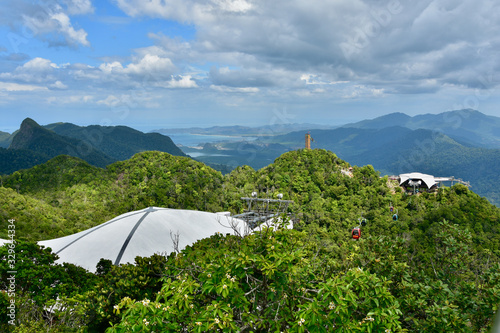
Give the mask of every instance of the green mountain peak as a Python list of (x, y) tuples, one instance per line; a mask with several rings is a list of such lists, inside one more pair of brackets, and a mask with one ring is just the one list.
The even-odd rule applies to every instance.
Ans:
[(32, 140), (36, 132), (41, 131), (43, 132), (43, 128), (31, 118), (25, 118), (21, 124), (19, 132), (15, 135), (9, 148), (14, 149), (20, 149), (27, 148)]

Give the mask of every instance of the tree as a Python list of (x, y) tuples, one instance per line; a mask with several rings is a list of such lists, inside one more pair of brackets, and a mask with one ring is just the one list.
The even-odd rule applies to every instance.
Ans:
[(314, 252), (315, 244), (310, 241), (305, 233), (284, 229), (265, 229), (261, 232), (244, 237), (216, 235), (169, 258), (161, 292), (151, 298), (137, 299), (126, 297), (115, 307), (115, 311), (122, 314), (122, 321), (107, 332), (138, 331), (178, 331), (203, 332), (212, 329), (222, 332), (249, 332), (310, 331), (329, 332), (398, 331), (401, 325), (398, 319), (401, 314), (397, 300), (388, 292), (388, 282), (359, 268), (335, 272), (328, 257)]
[[(17, 325), (23, 324), (31, 327), (34, 322), (41, 322), (42, 326), (50, 326), (55, 319), (62, 321), (69, 325), (81, 325), (80, 321), (67, 321), (67, 310), (73, 313), (73, 317), (76, 316), (74, 304), (69, 298), (92, 288), (96, 277), (82, 268), (69, 264), (60, 265), (55, 263), (58, 257), (48, 249), (31, 242), (20, 241), (0, 247), (1, 290), (9, 290), (9, 278), (15, 277), (15, 298), (18, 311), (15, 319)], [(6, 327), (7, 307), (2, 306), (0, 315), (4, 329)], [(7, 300), (7, 294), (2, 292), (2, 304)], [(12, 255), (8, 250), (14, 250)]]

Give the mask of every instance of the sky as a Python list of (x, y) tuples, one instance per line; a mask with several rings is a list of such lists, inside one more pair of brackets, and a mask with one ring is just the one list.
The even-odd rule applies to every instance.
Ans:
[(69, 122), (79, 125), (125, 125), (144, 131), (165, 128), (224, 125), (241, 125), (252, 126), (291, 123), (338, 125), (397, 112), (413, 115), (470, 108), (499, 117), (500, 25), (500, 2), (493, 0), (141, 0), (2, 0), (0, 7), (0, 131), (13, 132), (27, 116), (42, 125), (57, 122)]

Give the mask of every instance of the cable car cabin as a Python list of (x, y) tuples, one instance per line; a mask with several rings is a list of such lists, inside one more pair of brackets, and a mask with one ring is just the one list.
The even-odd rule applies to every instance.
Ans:
[(393, 220), (396, 221), (398, 220), (398, 215), (396, 214), (393, 215)]
[(363, 226), (366, 226), (366, 222), (367, 224), (366, 219), (362, 218), (364, 219), (362, 219), (360, 224)]
[(352, 239), (359, 239), (361, 234), (361, 232), (360, 228), (354, 228), (352, 231)]
[(390, 206), (390, 212), (393, 212), (394, 211), (394, 207), (392, 206)]

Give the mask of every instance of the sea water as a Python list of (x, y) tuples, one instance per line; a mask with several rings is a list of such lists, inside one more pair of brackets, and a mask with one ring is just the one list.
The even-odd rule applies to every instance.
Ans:
[(224, 142), (239, 141), (253, 141), (258, 137), (242, 136), (235, 136), (213, 135), (201, 135), (185, 133), (181, 133), (177, 134), (167, 134), (172, 140), (176, 145), (180, 145), (190, 147), (196, 147), (202, 145), (206, 143), (212, 143), (226, 141)]

